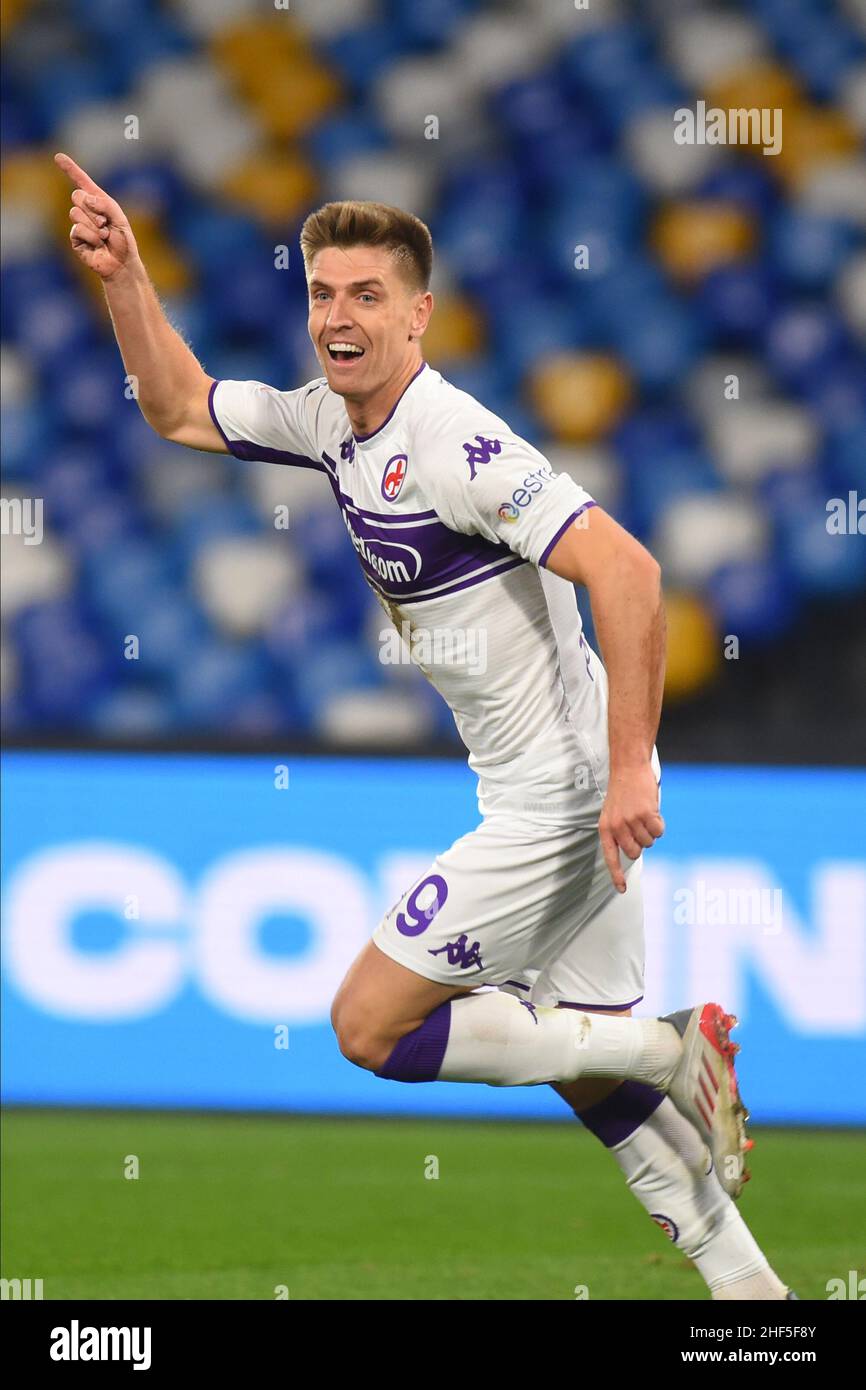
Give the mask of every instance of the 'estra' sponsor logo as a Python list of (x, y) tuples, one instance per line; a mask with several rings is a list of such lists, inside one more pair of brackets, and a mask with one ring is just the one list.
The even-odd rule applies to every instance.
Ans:
[(510, 523), (517, 521), (521, 510), (530, 505), (534, 495), (540, 492), (546, 482), (551, 480), (554, 476), (552, 468), (547, 464), (524, 477), (522, 485), (513, 492), (510, 501), (503, 502), (498, 509), (498, 514), (501, 520)]

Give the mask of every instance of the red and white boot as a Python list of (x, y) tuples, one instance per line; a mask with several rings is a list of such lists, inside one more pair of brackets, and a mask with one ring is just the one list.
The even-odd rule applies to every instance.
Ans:
[(755, 1142), (746, 1135), (746, 1123), (749, 1117), (741, 1098), (733, 1061), (740, 1045), (730, 1042), (729, 1034), (738, 1021), (714, 1002), (666, 1015), (661, 1020), (672, 1025), (681, 1037), (683, 1046), (681, 1058), (668, 1089), (669, 1096), (678, 1109), (695, 1127), (708, 1144), (721, 1186), (735, 1200), (751, 1175), (745, 1165), (745, 1156)]

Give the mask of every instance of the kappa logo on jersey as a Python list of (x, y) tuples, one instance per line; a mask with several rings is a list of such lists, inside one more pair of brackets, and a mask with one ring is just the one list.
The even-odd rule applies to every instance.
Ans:
[(341, 458), (345, 461), (347, 460), (350, 464), (355, 462), (355, 444), (354, 437), (350, 437), (348, 440), (341, 442), (340, 449)]
[(384, 499), (391, 502), (395, 501), (401, 490), (407, 473), (408, 461), (407, 455), (403, 454), (394, 456), (388, 460), (384, 470), (381, 486), (381, 492)]
[(470, 481), (476, 477), (476, 465), (484, 465), (490, 462), (491, 457), (500, 453), (502, 445), (500, 440), (487, 439), (478, 432), (474, 437), (477, 443), (464, 442), (462, 446), (466, 453), (470, 471)]

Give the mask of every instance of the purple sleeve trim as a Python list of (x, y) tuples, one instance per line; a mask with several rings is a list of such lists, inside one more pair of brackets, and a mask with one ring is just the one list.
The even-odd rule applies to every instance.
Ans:
[(220, 384), (219, 380), (214, 380), (209, 390), (208, 405), (211, 417), (227, 448), (232, 455), (243, 461), (263, 461), (278, 464), (306, 467), (322, 472), (326, 472), (323, 463), (305, 456), (260, 445), (248, 440), (230, 440), (223, 429), (216, 414), (214, 403), (215, 388)]
[(568, 518), (556, 532), (548, 544), (541, 556), (538, 563), (541, 566), (546, 565), (546, 562), (554, 547), (565, 532), (582, 512), (596, 505), (595, 500), (590, 500), (574, 512)]
[(211, 384), (208, 395), (208, 406), (210, 415), (214, 424), (229, 452), (232, 452), (232, 443), (228, 438), (223, 429), (215, 411), (214, 400), (214, 395), (216, 388), (220, 383), (219, 379), (214, 379)]

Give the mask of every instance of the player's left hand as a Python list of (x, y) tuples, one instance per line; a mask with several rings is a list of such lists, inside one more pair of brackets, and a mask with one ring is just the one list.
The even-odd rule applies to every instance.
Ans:
[(599, 821), (599, 831), (604, 857), (614, 885), (618, 892), (626, 892), (625, 876), (620, 860), (620, 849), (633, 861), (639, 857), (643, 849), (649, 847), (664, 833), (665, 823), (659, 812), (658, 786), (651, 764), (647, 762), (634, 768), (611, 771), (607, 793)]

